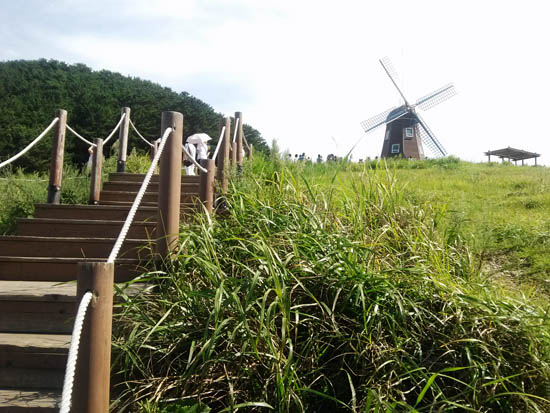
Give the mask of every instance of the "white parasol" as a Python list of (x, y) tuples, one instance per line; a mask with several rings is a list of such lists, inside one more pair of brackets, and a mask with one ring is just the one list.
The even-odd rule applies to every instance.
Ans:
[(188, 137), (186, 141), (187, 143), (198, 144), (204, 144), (210, 140), (211, 140), (211, 137), (205, 133), (197, 133)]

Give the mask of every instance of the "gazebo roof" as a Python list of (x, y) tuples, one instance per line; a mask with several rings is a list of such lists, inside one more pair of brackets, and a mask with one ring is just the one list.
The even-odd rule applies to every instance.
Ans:
[(508, 147), (502, 149), (485, 152), (486, 156), (492, 155), (497, 156), (503, 158), (508, 158), (515, 161), (540, 157), (541, 155), (537, 153), (527, 151)]

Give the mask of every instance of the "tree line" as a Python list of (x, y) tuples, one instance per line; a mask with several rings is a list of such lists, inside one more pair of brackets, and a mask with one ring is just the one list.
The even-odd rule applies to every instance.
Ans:
[[(57, 108), (68, 110), (68, 124), (87, 139), (104, 138), (111, 132), (120, 117), (120, 109), (124, 106), (131, 107), (131, 119), (141, 133), (148, 139), (160, 137), (160, 115), (162, 111), (177, 111), (184, 114), (184, 137), (197, 132), (208, 133), (213, 139), (212, 144), (216, 145), (219, 135), (219, 121), (223, 116), (206, 103), (186, 92), (177, 93), (169, 88), (139, 78), (126, 76), (106, 70), (95, 71), (83, 64), (70, 65), (59, 61), (42, 59), (33, 61), (24, 60), (0, 62), (0, 159), (4, 160), (20, 151), (50, 123)], [(47, 170), (50, 161), (51, 140), (46, 137), (28, 153), (16, 161), (18, 166), (31, 171)], [(88, 160), (88, 146), (67, 132), (65, 147), (65, 159), (75, 164), (82, 164)], [(247, 140), (257, 150), (268, 153), (269, 148), (258, 130), (245, 123), (244, 130)], [(148, 150), (148, 146), (131, 130), (129, 147), (142, 151)], [(106, 146), (104, 154), (109, 154), (109, 148), (118, 141), (114, 138)]]

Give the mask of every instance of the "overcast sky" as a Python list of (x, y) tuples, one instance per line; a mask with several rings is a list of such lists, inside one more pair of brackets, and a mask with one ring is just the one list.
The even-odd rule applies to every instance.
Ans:
[(547, 117), (550, 65), (548, 42), (550, 38), (548, 1), (451, 1), (353, 1), (257, 0), (205, 1), (131, 0), (105, 1), (34, 0), (18, 1), (3, 0), (0, 9), (0, 60), (45, 58), (85, 64), (97, 70), (105, 69), (153, 81), (178, 92), (186, 91), (210, 104), (217, 111), (229, 114), (242, 110), (245, 121), (260, 130), (266, 140), (277, 139), (280, 147), (294, 153), (305, 152), (313, 158), (319, 153), (344, 155), (360, 139), (353, 155), (355, 159), (379, 155), (382, 145), (383, 127), (364, 136), (359, 122), (400, 103), (398, 94), (378, 62), (379, 57), (389, 56), (400, 76), (406, 96), (411, 102), (449, 82), (454, 82), (459, 95), (421, 114), (449, 153), (466, 160), (484, 160), (483, 151), (509, 146), (541, 153), (540, 163), (550, 164), (549, 128), (544, 121)]

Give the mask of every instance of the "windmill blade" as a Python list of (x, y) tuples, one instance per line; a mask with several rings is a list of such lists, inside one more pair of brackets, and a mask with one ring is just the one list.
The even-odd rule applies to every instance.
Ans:
[(447, 152), (435, 136), (435, 135), (429, 128), (423, 119), (416, 113), (417, 120), (421, 127), (419, 130), (421, 137), (423, 143), (430, 148), (431, 152), (437, 157), (447, 156)]
[(454, 84), (450, 83), (419, 99), (417, 101), (415, 105), (416, 106), (424, 110), (428, 110), (441, 103), (449, 99), (457, 94)]
[(391, 108), (381, 113), (366, 120), (361, 122), (361, 125), (366, 133), (378, 127), (391, 122), (405, 115), (409, 112), (408, 108), (404, 105), (403, 106)]
[(408, 102), (398, 85), (397, 82), (397, 75), (392, 63), (388, 57), (385, 57), (381, 59), (378, 59), (392, 82), (405, 102), (405, 105), (408, 105)]

